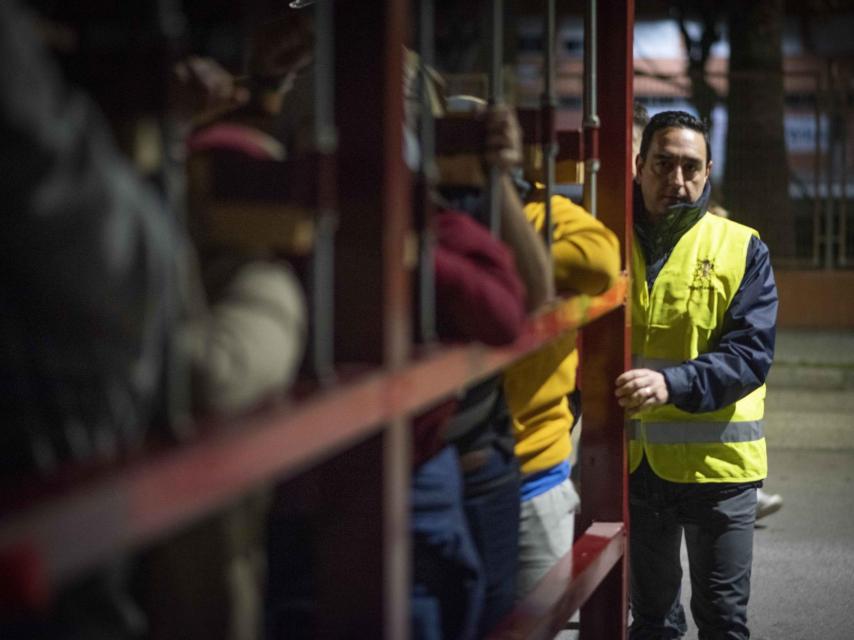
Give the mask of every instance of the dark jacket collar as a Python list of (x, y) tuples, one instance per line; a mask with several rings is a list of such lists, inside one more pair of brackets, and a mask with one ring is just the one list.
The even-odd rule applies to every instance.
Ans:
[(694, 203), (680, 204), (670, 207), (665, 217), (654, 224), (645, 208), (640, 185), (635, 181), (633, 197), (634, 229), (648, 265), (652, 264), (669, 254), (684, 234), (689, 230), (706, 214), (711, 193), (711, 182), (707, 181), (703, 191), (699, 198)]

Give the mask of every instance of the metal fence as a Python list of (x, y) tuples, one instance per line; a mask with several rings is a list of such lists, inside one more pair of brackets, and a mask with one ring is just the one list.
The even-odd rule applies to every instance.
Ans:
[[(758, 227), (763, 238), (770, 239), (776, 268), (817, 269), (854, 269), (854, 143), (853, 74), (838, 66), (813, 62), (798, 70), (789, 70), (782, 75), (782, 122), (770, 122), (761, 89), (776, 77), (769, 74), (754, 74), (731, 79), (745, 81), (754, 104), (734, 119), (729, 114), (730, 77), (726, 72), (708, 73), (703, 82), (714, 91), (707, 114), (711, 129), (713, 198), (736, 219)], [(634, 95), (652, 114), (669, 109), (685, 110), (700, 115), (692, 95), (696, 85), (687, 74), (653, 74), (635, 71)], [(577, 126), (581, 119), (581, 106), (577, 89), (582, 83), (575, 59), (567, 57), (558, 63), (559, 125)], [(751, 144), (749, 132), (770, 127), (781, 127), (782, 145), (775, 151), (760, 156), (758, 162), (755, 153), (743, 157), (738, 148)], [(537, 51), (521, 58), (516, 90), (521, 104), (532, 100), (538, 88), (526, 80), (539, 63)], [(731, 194), (735, 184), (742, 193), (754, 194), (754, 207), (759, 209), (764, 198), (777, 203), (773, 211), (746, 212), (744, 202)], [(769, 174), (780, 170), (785, 169), (786, 177), (775, 182)]]
[[(759, 198), (780, 201), (768, 192), (769, 185), (788, 185), (788, 197), (782, 207), (789, 210), (769, 212), (767, 225), (788, 225), (788, 241), (778, 243), (773, 257), (776, 267), (845, 269), (854, 267), (854, 229), (852, 223), (854, 180), (850, 167), (854, 142), (850, 134), (852, 119), (851, 100), (852, 76), (832, 68), (815, 70), (790, 71), (783, 74), (782, 123), (770, 121), (765, 110), (753, 108), (746, 116), (734, 117), (729, 113), (729, 93), (731, 81), (743, 80), (753, 86), (756, 102), (763, 102), (762, 89), (773, 76), (756, 74), (731, 79), (724, 73), (705, 75), (705, 82), (718, 94), (710, 113), (712, 151), (715, 161), (712, 178), (714, 197), (726, 208), (733, 207), (733, 195), (726, 190), (737, 180), (740, 190), (753, 191)], [(635, 75), (635, 95), (653, 114), (666, 109), (682, 109), (699, 114), (692, 97), (692, 81), (687, 75), (657, 76)], [(744, 136), (745, 127), (758, 129), (781, 126), (784, 143), (781, 153), (771, 153), (756, 161), (756, 155), (748, 155), (753, 161), (745, 162), (738, 147), (751, 144), (750, 136)], [(769, 180), (769, 172), (780, 172), (782, 166), (788, 174), (782, 183)], [(733, 208), (730, 214), (735, 219), (741, 219), (744, 213)]]

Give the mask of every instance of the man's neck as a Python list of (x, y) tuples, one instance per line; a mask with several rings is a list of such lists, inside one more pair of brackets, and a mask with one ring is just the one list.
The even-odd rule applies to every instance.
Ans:
[(657, 225), (668, 217), (668, 212), (655, 214), (651, 212), (645, 206), (643, 209), (644, 219), (643, 221), (653, 226), (657, 226)]

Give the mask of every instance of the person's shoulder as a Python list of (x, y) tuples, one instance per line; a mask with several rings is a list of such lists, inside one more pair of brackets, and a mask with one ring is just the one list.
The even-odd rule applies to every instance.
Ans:
[(489, 230), (468, 214), (452, 209), (438, 209), (434, 218), (438, 246), (456, 250), (466, 250), (476, 247), (484, 250), (494, 246), (501, 246), (501, 242), (491, 234)]
[[(592, 218), (591, 214), (581, 206), (577, 204), (567, 197), (559, 194), (554, 194), (551, 198), (551, 204), (553, 213), (559, 214), (565, 216), (580, 216)], [(544, 208), (544, 203), (542, 199), (529, 201), (525, 206), (533, 208)]]
[[(551, 213), (553, 222), (559, 224), (586, 227), (601, 224), (591, 214), (582, 207), (563, 195), (556, 194), (551, 197)], [(545, 202), (541, 199), (534, 199), (525, 204), (524, 211), (528, 220), (538, 228), (542, 225), (545, 213)]]
[(704, 217), (708, 224), (718, 226), (722, 232), (721, 237), (724, 239), (737, 237), (743, 244), (742, 245), (747, 252), (747, 264), (767, 262), (770, 252), (768, 247), (761, 238), (759, 233), (756, 229), (730, 219), (716, 216), (708, 212)]
[(707, 224), (719, 227), (728, 231), (728, 232), (743, 233), (759, 237), (758, 231), (751, 227), (733, 220), (730, 218), (726, 218), (712, 214), (711, 212), (707, 212), (704, 217)]

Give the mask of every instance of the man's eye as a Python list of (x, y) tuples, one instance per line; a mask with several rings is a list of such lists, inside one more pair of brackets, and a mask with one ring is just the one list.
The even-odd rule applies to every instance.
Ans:
[(700, 170), (700, 166), (694, 162), (689, 164), (685, 164), (682, 169), (683, 173), (686, 177), (692, 177), (696, 175)]

